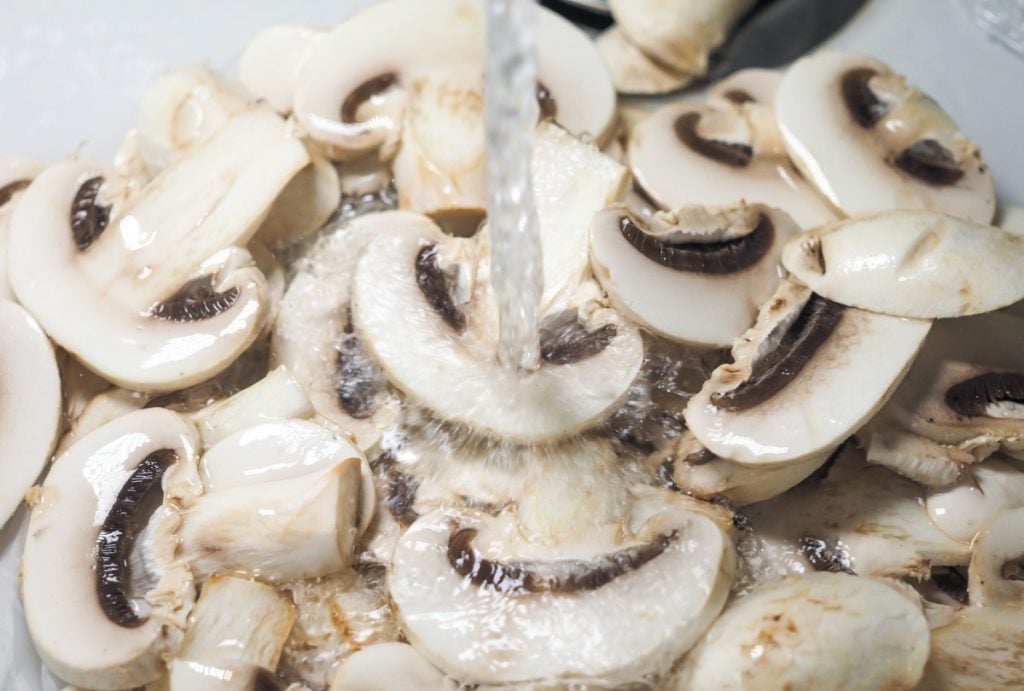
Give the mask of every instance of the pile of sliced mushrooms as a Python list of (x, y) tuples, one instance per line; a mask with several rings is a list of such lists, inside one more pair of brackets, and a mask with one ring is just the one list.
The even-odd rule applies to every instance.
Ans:
[(745, 70), (710, 88), (706, 102), (672, 99), (651, 112), (620, 109), (606, 57), (621, 86), (623, 55), (646, 59), (671, 86), (705, 69), (707, 53), (749, 2), (708, 3), (708, 17), (662, 22), (664, 2), (612, 1), (620, 24), (596, 44), (565, 19), (538, 7), (539, 84), (533, 174), (543, 253), (540, 369), (519, 373), (497, 363), (498, 319), (491, 281), (484, 185), (483, 20), (480, 0), (385, 0), (330, 30), (281, 25), (257, 35), (242, 55), (236, 81), (201, 66), (170, 70), (146, 94), (138, 122), (111, 163), (74, 158), (47, 165), (17, 159), (0, 161), (0, 520), (8, 520), (23, 499), (31, 509), (19, 582), (30, 635), (45, 665), (74, 688), (108, 690), (572, 688), (727, 689), (991, 689), (1024, 686), (1024, 312), (1024, 225), (1021, 211), (998, 210), (992, 180), (978, 149), (937, 104), (882, 62), (859, 55), (819, 51), (783, 71)]

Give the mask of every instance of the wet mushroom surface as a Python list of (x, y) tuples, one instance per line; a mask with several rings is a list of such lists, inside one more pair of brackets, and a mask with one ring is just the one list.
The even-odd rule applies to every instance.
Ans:
[(694, 96), (670, 93), (704, 78), (715, 51), (755, 5), (751, 0), (611, 0), (615, 25), (593, 37), (539, 4), (526, 4), (538, 61), (526, 80), (522, 153), (531, 153), (512, 206), (523, 212), (512, 247), (539, 281), (512, 287), (530, 298), (518, 318), (535, 329), (520, 359), (507, 354), (509, 242), (487, 181), (488, 146), (487, 7), (485, 0), (382, 0), (334, 26), (272, 25), (241, 46), (234, 76), (201, 63), (167, 70), (150, 87), (113, 160), (0, 158), (0, 514), (21, 553), (19, 593), (29, 636), (48, 672), (75, 691), (349, 691), (391, 689), (987, 689), (1020, 687), (1024, 639), (1024, 238), (1021, 211), (999, 199), (979, 148), (942, 108), (880, 60), (821, 50), (778, 70), (743, 69)]

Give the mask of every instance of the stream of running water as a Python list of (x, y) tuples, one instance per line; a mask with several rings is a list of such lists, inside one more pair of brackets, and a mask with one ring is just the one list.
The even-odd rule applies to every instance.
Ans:
[(537, 369), (540, 361), (538, 311), (543, 288), (540, 235), (530, 173), (533, 136), (538, 117), (536, 94), (537, 70), (535, 57), (537, 10), (534, 0), (487, 0), (486, 116), (488, 211), (492, 281), (499, 312), (500, 334), (498, 358), (504, 365), (525, 370)]

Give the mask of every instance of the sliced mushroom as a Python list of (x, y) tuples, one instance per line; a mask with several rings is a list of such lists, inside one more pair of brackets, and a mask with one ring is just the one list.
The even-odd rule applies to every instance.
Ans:
[[(786, 571), (800, 573), (816, 570), (845, 571), (867, 576), (886, 576), (919, 580), (927, 578), (932, 565), (963, 566), (970, 560), (970, 546), (954, 540), (933, 525), (923, 505), (925, 494), (921, 487), (892, 473), (888, 469), (866, 464), (861, 452), (847, 444), (823, 479), (811, 479), (774, 499), (744, 508), (754, 535), (743, 555), (771, 577)], [(781, 560), (790, 563), (785, 569), (766, 568)], [(762, 559), (769, 564), (755, 564)]]
[(276, 249), (310, 234), (321, 228), (338, 208), (341, 200), (341, 186), (336, 168), (330, 161), (317, 157), (296, 175), (280, 193), (256, 234), (258, 240)]
[(291, 113), (293, 97), (299, 76), (312, 55), (317, 42), (326, 32), (295, 25), (277, 25), (263, 30), (250, 40), (239, 60), (238, 69), (238, 80), (253, 94), (269, 103), (278, 112), (285, 115)]
[(880, 416), (901, 433), (928, 440), (949, 449), (950, 458), (966, 461), (962, 454), (969, 454), (979, 461), (1001, 448), (1008, 453), (1018, 453), (1024, 446), (1024, 393), (1017, 390), (1024, 379), (1024, 324), (1020, 317), (1000, 312), (962, 319), (938, 321), (902, 384), (898, 387)]
[(609, 0), (610, 7), (617, 24), (630, 42), (639, 48), (653, 60), (687, 74), (702, 76), (707, 72), (709, 54), (724, 41), (729, 30), (754, 4), (754, 0), (723, 0), (695, 3), (687, 0)]
[(685, 415), (688, 426), (699, 440), (715, 454), (743, 464), (771, 466), (803, 460), (837, 446), (880, 409), (908, 369), (930, 329), (929, 321), (902, 319), (846, 308), (819, 296), (792, 279), (785, 279), (771, 298), (762, 305), (756, 324), (733, 346), (733, 363), (719, 367), (687, 406)]
[(295, 378), (281, 365), (260, 381), (232, 396), (204, 407), (189, 416), (196, 426), (207, 449), (230, 435), (261, 423), (313, 417), (313, 409), (310, 401)]
[(4, 478), (0, 486), (0, 528), (4, 525), (21, 503), (26, 492), (46, 465), (57, 438), (61, 423), (61, 383), (53, 348), (40, 327), (25, 310), (12, 302), (0, 299), (0, 473)]
[(357, 258), (367, 243), (394, 225), (388, 214), (371, 214), (352, 220), (318, 241), (298, 264), (298, 272), (293, 279), (284, 298), (273, 338), (273, 358), (291, 372), (309, 397), (317, 413), (343, 432), (354, 435), (358, 446), (365, 450), (374, 448), (382, 434), (396, 419), (400, 401), (387, 385), (387, 379), (366, 351), (362, 340), (354, 332), (350, 316), (350, 288)]
[(848, 691), (856, 689), (913, 689), (922, 676), (929, 651), (929, 628), (918, 602), (882, 581), (836, 573), (817, 573), (788, 579), (762, 588), (732, 603), (685, 660), (674, 688), (689, 691), (773, 688), (808, 689), (827, 688)]
[(925, 505), (934, 524), (953, 539), (969, 544), (975, 537), (982, 524), (1002, 510), (1024, 507), (1024, 469), (1019, 462), (1007, 458), (993, 457), (966, 470), (958, 483), (950, 487), (927, 492)]
[(450, 687), (444, 674), (425, 659), (410, 645), (403, 643), (383, 643), (361, 649), (346, 659), (339, 668), (330, 687), (331, 691), (390, 691), (403, 688), (441, 691)]
[(651, 95), (672, 92), (690, 84), (696, 77), (691, 73), (682, 72), (653, 60), (638, 47), (627, 39), (621, 28), (613, 26), (601, 34), (596, 41), (596, 45), (602, 57), (617, 91), (626, 95)]
[(720, 100), (742, 105), (761, 106), (759, 117), (769, 116), (776, 127), (773, 106), (784, 73), (780, 70), (757, 68), (747, 68), (733, 73), (710, 87), (708, 91), (708, 97), (710, 101)]
[[(206, 493), (184, 514), (181, 535), (182, 550), (199, 578), (218, 573), (239, 573), (272, 581), (278, 581), (325, 576), (345, 568), (351, 563), (354, 544), (359, 535), (364, 483), (360, 457), (348, 457), (317, 471), (299, 474), (293, 466), (282, 472), (284, 478), (252, 482), (243, 471), (233, 471), (244, 481)], [(246, 461), (229, 459), (245, 451), (243, 431), (238, 437), (229, 437), (216, 446), (227, 445), (229, 450), (218, 454), (218, 464), (243, 465)], [(252, 460), (251, 470), (268, 469), (265, 451)]]
[[(638, 333), (621, 320), (615, 312), (592, 304), (587, 313), (549, 315), (547, 343), (541, 342), (543, 364), (536, 372), (520, 373), (501, 366), (497, 360), (497, 330), (486, 277), (469, 275), (479, 261), (479, 247), (470, 241), (447, 238), (428, 218), (401, 212), (377, 216), (393, 227), (378, 234), (364, 251), (358, 263), (353, 282), (352, 316), (356, 334), (396, 387), (441, 418), (469, 426), (483, 433), (521, 442), (535, 442), (567, 436), (593, 425), (610, 412), (613, 405), (626, 393), (641, 364), (644, 349)], [(449, 382), (449, 386), (437, 387), (437, 381)]]
[(806, 183), (788, 159), (770, 105), (754, 102), (739, 103), (720, 99), (703, 106), (684, 103), (664, 105), (632, 130), (629, 142), (629, 162), (639, 185), (660, 207), (673, 209), (695, 204), (722, 206), (746, 202), (778, 207), (792, 216), (801, 227), (809, 228), (834, 220), (836, 216)]
[(1024, 508), (1000, 512), (986, 522), (975, 538), (973, 545), (974, 552), (969, 569), (969, 606), (956, 610), (950, 622), (932, 631), (931, 654), (922, 687), (939, 690), (971, 688), (1015, 688), (1024, 684), (1024, 674), (1019, 663), (1024, 651), (1024, 631), (1020, 624), (1024, 611), (1024, 578), (1021, 573), (1024, 554), (1021, 527), (1024, 523)]
[(770, 499), (799, 484), (824, 464), (832, 452), (828, 451), (802, 462), (779, 467), (757, 468), (743, 465), (718, 457), (706, 449), (689, 433), (684, 433), (675, 444), (670, 457), (658, 461), (658, 472), (659, 476), (684, 492), (702, 499), (727, 501), (730, 505), (740, 507)]
[(591, 256), (597, 276), (617, 309), (651, 330), (670, 339), (701, 347), (728, 347), (753, 324), (758, 307), (776, 291), (780, 279), (779, 260), (784, 243), (800, 231), (785, 213), (760, 205), (721, 208), (687, 207), (671, 215), (663, 212), (644, 220), (619, 203), (595, 215), (591, 229)]
[(33, 161), (22, 159), (8, 159), (0, 158), (0, 300), (14, 300), (14, 294), (9, 284), (7, 273), (7, 239), (10, 217), (18, 197), (36, 175), (43, 170), (43, 166)]
[(47, 666), (66, 681), (92, 689), (128, 689), (153, 681), (164, 671), (164, 660), (178, 650), (194, 598), (192, 575), (177, 546), (181, 511), (194, 501), (201, 488), (196, 470), (197, 432), (179, 415), (160, 408), (133, 412), (83, 437), (55, 462), (43, 485), (30, 496), (31, 514), (22, 565), (22, 596), (32, 640)]
[(834, 206), (851, 217), (895, 209), (928, 209), (984, 224), (991, 222), (995, 209), (993, 182), (976, 144), (967, 138), (940, 107), (880, 61), (854, 54), (823, 51), (797, 61), (786, 73), (776, 99), (776, 112), (790, 154), (802, 172)]
[(359, 505), (356, 512), (358, 532), (363, 534), (372, 519), (375, 505), (375, 494), (369, 466), (361, 452), (347, 440), (340, 438), (324, 427), (306, 420), (283, 420), (270, 423), (253, 424), (226, 437), (208, 449), (201, 460), (200, 469), (205, 489), (210, 492), (293, 478), (330, 469), (352, 458), (358, 461), (362, 485), (359, 491)]
[(149, 396), (116, 387), (112, 387), (95, 395), (72, 422), (70, 427), (61, 439), (56, 450), (57, 454), (62, 454), (83, 436), (116, 419), (147, 406)]
[(228, 81), (217, 72), (205, 66), (196, 65), (167, 70), (146, 91), (140, 107), (138, 133), (139, 153), (149, 178), (153, 177), (179, 159), (193, 147), (207, 140), (230, 119), (250, 107), (252, 99), (240, 85)]
[(542, 123), (537, 131), (532, 160), (532, 180), (541, 237), (542, 263), (544, 290), (540, 306), (542, 313), (568, 308), (575, 292), (589, 270), (590, 223), (595, 214), (622, 197), (628, 185), (628, 170), (603, 154), (592, 144), (579, 140), (553, 123)]
[(729, 539), (713, 520), (677, 506), (609, 532), (595, 526), (583, 544), (544, 548), (517, 538), (514, 522), (467, 511), (438, 510), (419, 519), (400, 539), (389, 575), (389, 590), (408, 640), (425, 658), (464, 683), (519, 684), (533, 681), (556, 682), (592, 677), (610, 683), (634, 680), (644, 674), (661, 672), (697, 641), (724, 604), (733, 573), (734, 555)]
[[(482, 3), (477, 0), (446, 0), (426, 6), (415, 0), (390, 0), (352, 17), (321, 39), (298, 81), (294, 102), (296, 117), (313, 138), (326, 146), (336, 157), (351, 160), (379, 151), (386, 160), (398, 151), (394, 166), (403, 208), (440, 216), (471, 213), (480, 216), (483, 209), (483, 22)], [(583, 32), (548, 10), (538, 8), (538, 73), (546, 97), (543, 106), (563, 127), (576, 134), (586, 134), (602, 144), (613, 128), (615, 95), (596, 50)], [(600, 75), (598, 79), (579, 80), (578, 74)]]
[(248, 241), (276, 194), (309, 159), (300, 142), (287, 134), (285, 123), (262, 106), (234, 117), (211, 138), (157, 177), (140, 196), (125, 205), (116, 203), (117, 184), (100, 165), (70, 160), (47, 169), (25, 193), (12, 220), (9, 248), (10, 280), (20, 300), (55, 340), (93, 370), (116, 384), (137, 390), (160, 391), (179, 389), (209, 378), (229, 365), (258, 336), (266, 308), (266, 280), (252, 265), (248, 253), (235, 247)]
[[(926, 487), (937, 488), (948, 486), (959, 479), (965, 466), (974, 462), (975, 458), (969, 453), (954, 446), (941, 444), (904, 430), (898, 425), (873, 421), (867, 427), (858, 432), (858, 438), (866, 439), (867, 457), (868, 462), (884, 466)], [(884, 412), (878, 416), (884, 419)]]
[(170, 663), (168, 691), (261, 691), (281, 688), (273, 674), (295, 619), (295, 605), (273, 587), (255, 581), (228, 576), (214, 576), (205, 583), (191, 615), (182, 648)]
[(927, 211), (890, 211), (878, 215), (830, 224), (814, 230), (790, 243), (783, 252), (783, 264), (797, 278), (818, 294), (846, 305), (894, 316), (932, 319), (967, 316), (992, 311), (1024, 299), (1024, 279), (1017, 270), (1024, 258), (1024, 236)]

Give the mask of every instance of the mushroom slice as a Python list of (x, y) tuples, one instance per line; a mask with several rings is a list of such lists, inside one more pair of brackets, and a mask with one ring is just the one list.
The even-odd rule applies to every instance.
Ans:
[(346, 659), (338, 669), (330, 687), (331, 691), (391, 691), (395, 689), (406, 689), (441, 690), (453, 687), (446, 679), (445, 675), (420, 655), (413, 646), (403, 643), (382, 643), (361, 649)]
[(661, 207), (673, 209), (695, 204), (723, 206), (744, 202), (761, 203), (779, 208), (792, 216), (801, 227), (809, 228), (834, 220), (836, 216), (801, 177), (787, 157), (770, 105), (753, 102), (738, 103), (720, 99), (703, 106), (686, 103), (671, 103), (660, 108), (634, 128), (629, 138), (628, 157), (639, 186)]
[[(479, 0), (442, 0), (425, 4), (416, 0), (391, 0), (374, 6), (345, 21), (319, 41), (299, 79), (294, 100), (295, 116), (312, 137), (328, 146), (339, 158), (354, 159), (379, 149), (387, 141), (392, 148), (398, 137), (403, 104), (414, 97), (417, 81), (425, 77), (443, 81), (447, 73), (454, 74), (459, 91), (468, 94), (470, 72), (476, 81), (474, 89), (479, 99), (482, 90), (484, 34), (483, 5)], [(600, 56), (585, 33), (547, 9), (538, 8), (538, 78), (548, 95), (545, 106), (557, 122), (576, 135), (586, 134), (601, 144), (611, 132), (615, 116), (615, 92), (605, 73)], [(371, 103), (384, 92), (397, 90), (384, 112)], [(476, 144), (482, 158), (484, 142), (481, 135)], [(431, 148), (456, 143), (429, 141)], [(581, 73), (595, 77), (580, 81)], [(369, 118), (359, 116), (364, 108)]]
[(4, 480), (0, 485), (0, 528), (4, 525), (19, 506), (26, 492), (46, 465), (56, 440), (61, 422), (61, 391), (60, 376), (52, 346), (43, 331), (27, 312), (13, 302), (0, 300), (0, 401), (0, 467)]
[[(181, 416), (163, 409), (149, 409), (129, 414), (84, 436), (56, 460), (42, 487), (30, 496), (31, 514), (22, 565), (22, 597), (31, 638), (47, 666), (66, 681), (92, 689), (129, 689), (155, 680), (164, 670), (164, 659), (174, 654), (181, 643), (186, 620), (194, 599), (192, 575), (177, 549), (181, 510), (193, 502), (201, 487), (196, 470), (197, 432)], [(131, 584), (147, 583), (140, 593)]]
[(311, 404), (296, 379), (281, 365), (258, 382), (230, 397), (207, 406), (191, 414), (190, 418), (199, 431), (205, 448), (210, 448), (228, 436), (258, 424), (311, 417), (314, 413)]
[(696, 75), (678, 71), (651, 59), (638, 47), (629, 41), (619, 27), (613, 26), (601, 34), (596, 41), (596, 45), (602, 57), (617, 91), (625, 95), (651, 95), (668, 93), (682, 88), (694, 81)]
[(701, 347), (728, 347), (753, 324), (759, 306), (775, 292), (780, 281), (779, 258), (786, 241), (800, 232), (786, 213), (760, 205), (720, 208), (686, 207), (673, 214), (663, 212), (644, 220), (619, 203), (595, 215), (591, 229), (591, 256), (596, 274), (616, 308), (654, 332), (674, 340)]
[(1024, 299), (1024, 279), (1017, 270), (1024, 258), (1024, 237), (992, 226), (980, 225), (929, 211), (896, 210), (869, 217), (837, 222), (814, 230), (790, 243), (783, 252), (783, 264), (797, 278), (822, 296), (846, 305), (890, 315), (927, 319), (961, 317), (993, 311)]
[(214, 70), (200, 65), (174, 68), (165, 72), (152, 84), (143, 96), (139, 114), (138, 143), (142, 161), (151, 178), (180, 158), (191, 148), (207, 140), (231, 118), (247, 109), (253, 100), (239, 85), (229, 82)]
[(279, 113), (286, 115), (291, 112), (293, 97), (300, 74), (312, 55), (317, 42), (326, 32), (295, 25), (277, 25), (263, 30), (250, 40), (239, 60), (238, 69), (238, 79), (251, 93), (264, 100)]
[(1019, 462), (1006, 458), (994, 457), (967, 469), (958, 483), (950, 487), (928, 492), (925, 505), (934, 524), (953, 539), (968, 544), (974, 539), (982, 524), (1002, 510), (1024, 507), (1024, 470)]
[(861, 453), (848, 445), (837, 457), (825, 478), (809, 480), (774, 499), (743, 509), (753, 529), (753, 545), (766, 551), (764, 555), (752, 554), (754, 559), (774, 560), (773, 552), (787, 554), (796, 562), (790, 570), (800, 572), (812, 570), (847, 571), (864, 575), (927, 579), (931, 565), (965, 565), (970, 559), (970, 546), (954, 540), (933, 525), (923, 505), (924, 493), (921, 487), (894, 474), (886, 468), (866, 464)]
[(17, 199), (21, 192), (26, 189), (36, 175), (43, 170), (43, 166), (33, 161), (22, 159), (12, 159), (0, 158), (0, 300), (14, 300), (14, 294), (9, 284), (7, 273), (7, 242), (8, 228), (11, 214)]
[(298, 173), (279, 194), (256, 234), (258, 240), (275, 249), (313, 233), (324, 225), (338, 208), (341, 201), (341, 185), (338, 172), (333, 163), (320, 157), (314, 157), (312, 162)]
[(1024, 523), (1024, 507), (998, 513), (983, 525), (973, 542), (973, 555), (968, 574), (969, 606), (958, 609), (952, 616), (952, 621), (932, 632), (931, 654), (922, 687), (936, 690), (975, 688), (1016, 688), (1024, 684), (1024, 674), (1019, 663), (1024, 651), (1024, 629), (1020, 626), (1024, 613), (1024, 545), (1021, 528)]
[(835, 447), (853, 433), (882, 406), (906, 372), (929, 331), (930, 321), (897, 318), (844, 307), (817, 295), (793, 279), (784, 279), (773, 297), (762, 305), (756, 324), (733, 346), (733, 363), (719, 366), (697, 396), (691, 399), (685, 411), (686, 422), (700, 442), (717, 455), (743, 464), (773, 466), (807, 459)]
[(687, 0), (610, 0), (609, 5), (616, 22), (630, 43), (638, 47), (653, 60), (683, 73), (701, 76), (707, 73), (709, 54), (724, 41), (729, 30), (754, 4), (755, 0), (719, 0), (699, 2)]
[(779, 70), (759, 68), (747, 68), (733, 73), (710, 87), (708, 91), (708, 97), (710, 101), (720, 100), (742, 105), (747, 104), (761, 106), (763, 113), (769, 115), (774, 123), (774, 113), (773, 106), (784, 73)]
[[(965, 465), (973, 463), (975, 459), (971, 454), (954, 446), (943, 445), (901, 429), (898, 425), (873, 422), (857, 433), (858, 438), (867, 438), (867, 462), (884, 466), (927, 487), (937, 488), (947, 486), (959, 479)], [(878, 416), (884, 418), (884, 412)]]
[(596, 676), (606, 683), (628, 682), (648, 673), (663, 672), (699, 638), (724, 605), (732, 579), (735, 558), (730, 540), (711, 518), (684, 509), (669, 508), (622, 532), (608, 552), (586, 544), (549, 551), (516, 539), (514, 525), (475, 512), (435, 511), (419, 519), (400, 539), (389, 575), (389, 590), (408, 641), (431, 662), (464, 683), (501, 684), (566, 681)]
[(347, 222), (336, 231), (321, 238), (297, 264), (298, 270), (285, 295), (274, 333), (272, 348), (274, 361), (287, 367), (309, 397), (317, 413), (341, 431), (353, 435), (359, 448), (366, 450), (374, 447), (397, 416), (399, 400), (388, 386), (386, 377), (366, 351), (363, 341), (354, 331), (350, 315), (350, 289), (357, 258), (367, 243), (393, 226), (393, 217), (382, 213), (363, 216)]
[(731, 505), (740, 507), (770, 499), (799, 484), (824, 464), (832, 452), (828, 451), (801, 462), (773, 468), (750, 467), (720, 458), (703, 447), (690, 432), (686, 432), (676, 442), (671, 456), (659, 462), (658, 475), (671, 486), (693, 496), (707, 500), (724, 500)]
[(765, 679), (776, 688), (805, 689), (827, 688), (848, 691), (859, 689), (913, 689), (922, 676), (929, 651), (929, 628), (919, 603), (883, 581), (836, 573), (817, 573), (788, 579), (764, 587), (732, 603), (685, 659), (674, 688), (696, 691), (764, 688)]
[(116, 387), (112, 387), (95, 395), (76, 418), (72, 422), (70, 427), (61, 439), (56, 451), (58, 455), (63, 453), (81, 437), (116, 419), (147, 406), (148, 396)]
[[(353, 546), (358, 536), (362, 494), (364, 485), (360, 459), (352, 456), (323, 470), (281, 479), (229, 487), (204, 494), (184, 513), (181, 534), (182, 549), (199, 578), (218, 573), (240, 573), (274, 581), (324, 576), (345, 568), (351, 563)], [(238, 448), (237, 440), (230, 437), (221, 443)]]
[(82, 161), (65, 161), (46, 170), (24, 194), (12, 220), (9, 248), (10, 280), (19, 298), (52, 338), (92, 369), (118, 385), (137, 390), (160, 391), (179, 389), (211, 377), (232, 362), (258, 336), (266, 308), (266, 280), (239, 246), (248, 241), (276, 194), (309, 159), (300, 141), (288, 135), (285, 123), (265, 106), (235, 116), (214, 135), (152, 181), (138, 197), (126, 205), (108, 206), (108, 186), (116, 193), (117, 184), (101, 166)]
[[(396, 387), (441, 418), (469, 426), (486, 434), (526, 443), (562, 438), (597, 423), (624, 396), (639, 370), (644, 353), (640, 335), (620, 319), (615, 311), (598, 307), (584, 316), (575, 311), (556, 313), (542, 323), (542, 365), (538, 370), (523, 374), (501, 366), (496, 359), (497, 331), (486, 317), (488, 294), (485, 280), (468, 287), (467, 271), (479, 261), (477, 246), (470, 241), (447, 238), (427, 217), (397, 212), (378, 217), (393, 227), (378, 234), (362, 253), (353, 280), (352, 318), (357, 336)], [(475, 294), (475, 299), (466, 302), (461, 296)], [(458, 384), (439, 387), (441, 380)]]
[(594, 215), (623, 196), (630, 178), (627, 169), (602, 153), (592, 144), (581, 141), (553, 123), (543, 123), (538, 127), (532, 158), (532, 179), (540, 232), (544, 291), (540, 307), (542, 313), (567, 308), (575, 292), (589, 270), (590, 225)]
[(895, 392), (881, 415), (903, 433), (916, 436), (949, 448), (951, 456), (964, 460), (962, 454), (969, 454), (979, 461), (999, 449), (1012, 454), (1024, 447), (1024, 364), (1024, 321), (1019, 317), (1001, 312), (962, 319), (938, 321), (905, 379)]
[(854, 54), (822, 51), (797, 61), (786, 73), (776, 99), (776, 114), (790, 154), (802, 172), (834, 206), (851, 217), (894, 209), (929, 209), (980, 223), (990, 223), (996, 208), (992, 178), (977, 146), (963, 134), (940, 107), (880, 61)]
[[(182, 648), (170, 664), (169, 691), (213, 691), (217, 689), (264, 689), (256, 680), (264, 676), (271, 680), (296, 616), (294, 604), (273, 587), (254, 581), (228, 576), (214, 576), (207, 581), (189, 619), (189, 624)], [(276, 682), (269, 688), (277, 688)]]
[(206, 491), (210, 492), (293, 478), (330, 469), (352, 459), (358, 460), (362, 477), (357, 515), (359, 534), (365, 531), (373, 517), (375, 503), (375, 494), (369, 466), (359, 449), (345, 439), (340, 439), (329, 430), (314, 423), (303, 420), (284, 420), (272, 423), (256, 424), (230, 435), (208, 449), (201, 460), (200, 469)]

